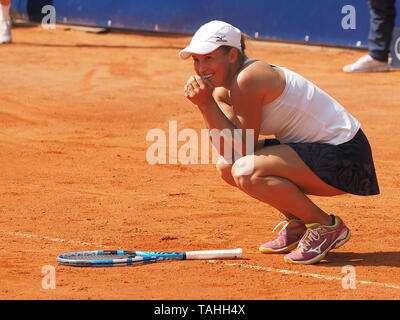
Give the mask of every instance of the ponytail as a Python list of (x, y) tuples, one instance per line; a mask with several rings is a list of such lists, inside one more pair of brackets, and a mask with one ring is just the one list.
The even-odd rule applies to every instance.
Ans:
[[(239, 51), (239, 59), (243, 60), (244, 62), (247, 57), (245, 52), (246, 48), (246, 43), (248, 38), (249, 40), (249, 36), (242, 32), (241, 35), (241, 51)], [(234, 47), (224, 45), (219, 48), (222, 48), (226, 54)]]
[(248, 37), (245, 33), (242, 32), (241, 35), (241, 49), (242, 49), (241, 51), (244, 56), (247, 54), (245, 54), (246, 46), (246, 45)]

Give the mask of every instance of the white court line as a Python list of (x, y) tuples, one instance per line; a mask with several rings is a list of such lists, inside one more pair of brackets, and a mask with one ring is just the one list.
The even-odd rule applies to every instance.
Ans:
[[(271, 268), (271, 267), (260, 266), (248, 264), (238, 263), (230, 263), (224, 262), (223, 265), (231, 267), (241, 267), (249, 269), (266, 271), (268, 272), (300, 276), (325, 280), (330, 281), (342, 281), (344, 278), (311, 273), (307, 273), (291, 270)], [(91, 246), (106, 248), (104, 245), (73, 240), (67, 240), (59, 238), (55, 238), (44, 236), (40, 236), (28, 233), (16, 232), (9, 232), (1, 231), (2, 233), (7, 234), (12, 236), (16, 236), (26, 238), (32, 238), (45, 240), (55, 242), (60, 242), (72, 244), (76, 245)], [(378, 286), (387, 288), (396, 289), (400, 289), (399, 285), (377, 282), (361, 280), (356, 280), (354, 284), (371, 285)], [(217, 261), (213, 260), (209, 260), (208, 263), (217, 263)]]
[[(286, 274), (295, 275), (314, 278), (331, 281), (342, 281), (344, 278), (311, 273), (305, 273), (297, 271), (283, 269), (279, 269), (254, 265), (238, 263), (222, 263), (227, 266), (231, 266), (236, 267), (234, 266), (243, 267), (249, 269), (266, 271), (268, 272)], [(355, 280), (355, 284), (370, 285), (380, 286), (383, 287), (395, 289), (400, 289), (399, 285), (378, 282), (359, 280)], [(216, 260), (210, 260), (211, 263), (216, 263)]]
[(10, 232), (0, 231), (4, 234), (26, 238), (32, 238), (50, 241), (53, 242), (62, 242), (76, 245), (91, 246), (102, 247), (102, 248), (106, 247), (106, 246), (99, 244), (91, 243), (80, 241), (71, 240), (67, 240), (59, 238), (55, 238), (44, 236), (40, 236), (32, 234), (19, 232)]

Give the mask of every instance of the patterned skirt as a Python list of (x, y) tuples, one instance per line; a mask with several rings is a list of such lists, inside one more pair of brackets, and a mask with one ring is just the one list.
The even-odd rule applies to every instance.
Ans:
[[(321, 180), (330, 185), (347, 193), (364, 196), (375, 195), (380, 193), (374, 164), (370, 145), (367, 138), (361, 129), (360, 129), (352, 140), (339, 145), (334, 145), (322, 143), (288, 143), (296, 152), (305, 163)], [(266, 139), (263, 146), (280, 145), (279, 141), (275, 139)]]

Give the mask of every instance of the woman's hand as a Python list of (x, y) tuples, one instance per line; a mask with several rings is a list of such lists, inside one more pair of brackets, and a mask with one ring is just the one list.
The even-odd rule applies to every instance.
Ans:
[(197, 75), (195, 75), (190, 77), (184, 87), (185, 96), (194, 104), (200, 107), (206, 106), (215, 102), (213, 96), (213, 89), (212, 85), (208, 79), (204, 79)]

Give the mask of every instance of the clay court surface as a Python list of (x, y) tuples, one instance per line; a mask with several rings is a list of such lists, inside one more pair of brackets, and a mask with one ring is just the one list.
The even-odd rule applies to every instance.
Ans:
[[(366, 52), (354, 50), (267, 42), (249, 42), (248, 56), (287, 67), (304, 75), (332, 95), (360, 120), (372, 146), (382, 195), (372, 197), (344, 196), (328, 198), (313, 198), (324, 210), (341, 216), (352, 231), (352, 239), (344, 246), (329, 253), (325, 260), (317, 265), (305, 266), (285, 264), (282, 255), (263, 255), (258, 252), (258, 245), (277, 236), (270, 232), (280, 220), (277, 211), (230, 187), (219, 178), (213, 164), (148, 164), (145, 153), (153, 142), (146, 141), (146, 134), (156, 127), (168, 133), (169, 121), (177, 121), (178, 130), (190, 128), (199, 133), (204, 125), (199, 111), (183, 96), (183, 86), (192, 71), (192, 62), (178, 60), (178, 51), (188, 43), (189, 37), (145, 34), (95, 34), (60, 27), (55, 30), (45, 30), (35, 26), (14, 28), (14, 44), (0, 47), (0, 164), (1, 168), (0, 199), (0, 299), (132, 299), (136, 300), (203, 299), (253, 300), (284, 299), (400, 299), (400, 199), (399, 129), (400, 117), (399, 72), (348, 75), (341, 72), (341, 66), (352, 62)], [(239, 248), (245, 250), (242, 260), (167, 262), (135, 267), (101, 268), (76, 268), (56, 265), (56, 256), (64, 252), (103, 249), (123, 249), (151, 251), (177, 251)], [(343, 268), (346, 264), (354, 266), (357, 280), (355, 289), (343, 289)], [(44, 289), (42, 268), (49, 265), (56, 268), (56, 289)]]

